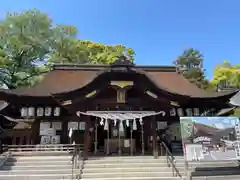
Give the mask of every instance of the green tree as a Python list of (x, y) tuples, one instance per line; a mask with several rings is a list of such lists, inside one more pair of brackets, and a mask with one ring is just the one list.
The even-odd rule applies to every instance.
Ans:
[(216, 66), (216, 67), (213, 72), (213, 79), (211, 82), (215, 87), (226, 88), (224, 87), (240, 88), (240, 64), (232, 65), (231, 64), (229, 61), (225, 61), (221, 64)]
[(42, 78), (42, 74), (50, 69), (52, 63), (98, 64), (110, 64), (116, 60), (119, 55), (122, 55), (127, 52), (128, 57), (130, 61), (134, 61), (135, 52), (133, 50), (122, 45), (106, 45), (85, 40), (81, 40), (77, 39), (78, 30), (74, 26), (62, 25), (58, 25), (54, 24), (47, 14), (42, 13), (36, 9), (22, 12), (23, 13), (8, 13), (3, 21), (0, 22), (0, 85), (5, 84), (10, 89), (19, 87), (20, 86), (32, 86), (38, 82)]
[[(65, 39), (65, 41), (61, 46), (60, 42), (57, 46), (56, 51), (55, 50), (51, 56), (51, 57), (50, 61), (54, 63), (62, 63), (66, 62), (68, 63), (83, 64), (87, 63), (88, 64), (111, 64), (116, 60), (117, 60), (119, 56), (126, 55), (128, 56), (129, 61), (133, 62), (134, 60), (135, 52), (130, 48), (128, 48), (122, 45), (105, 45), (100, 43), (96, 43), (91, 41), (86, 40), (70, 39)], [(64, 41), (59, 41), (62, 42)]]
[(208, 87), (208, 82), (205, 78), (205, 76), (203, 66), (203, 55), (197, 50), (192, 48), (188, 48), (190, 49), (185, 50), (182, 55), (177, 58), (173, 63), (177, 68), (183, 75), (186, 78), (192, 83), (196, 84), (199, 88), (203, 88), (204, 89)]
[(32, 83), (37, 79), (34, 78), (43, 72), (39, 71), (42, 69), (41, 64), (44, 64), (48, 54), (49, 50), (49, 46), (52, 40), (51, 38), (52, 36), (52, 23), (46, 14), (41, 13), (36, 10), (30, 10), (22, 13), (11, 13), (7, 14), (5, 19), (0, 23), (0, 45), (1, 53), (0, 67), (1, 71), (0, 82), (5, 84), (10, 88), (15, 88), (22, 85), (28, 85)]

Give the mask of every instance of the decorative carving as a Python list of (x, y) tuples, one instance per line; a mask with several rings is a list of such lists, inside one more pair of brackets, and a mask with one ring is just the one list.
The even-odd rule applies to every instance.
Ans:
[(89, 98), (95, 95), (96, 95), (97, 91), (95, 90), (85, 95), (86, 98)]
[(180, 106), (178, 102), (174, 101), (170, 101), (170, 103), (172, 106), (176, 106), (179, 107)]
[(71, 105), (72, 104), (72, 100), (65, 100), (67, 101), (63, 101), (61, 104), (61, 105), (66, 106), (67, 105)]
[(109, 83), (113, 86), (117, 86), (121, 88), (124, 88), (128, 86), (133, 86), (134, 84), (134, 82), (132, 81), (112, 81)]
[(158, 96), (150, 91), (146, 91), (147, 94), (152, 97), (156, 99), (158, 98)]

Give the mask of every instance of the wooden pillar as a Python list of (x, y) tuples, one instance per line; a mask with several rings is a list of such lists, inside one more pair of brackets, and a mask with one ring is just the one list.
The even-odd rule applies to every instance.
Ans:
[(91, 139), (90, 134), (90, 128), (92, 128), (92, 125), (90, 116), (85, 116), (85, 123), (86, 121), (84, 136), (84, 150), (83, 155), (85, 160), (86, 159), (88, 158), (88, 153), (90, 146), (91, 142), (90, 144)]
[(153, 151), (153, 155), (155, 159), (158, 158), (158, 153), (157, 138), (157, 134), (156, 127), (157, 129), (157, 124), (155, 116), (152, 116), (152, 122), (151, 120), (152, 124), (152, 136), (153, 138), (152, 143)]
[(62, 122), (62, 126), (61, 139), (61, 143), (64, 144), (68, 144), (68, 138), (69, 140), (68, 133), (68, 120), (67, 119), (63, 119)]
[(37, 142), (39, 138), (38, 139), (39, 135), (40, 124), (40, 120), (39, 119), (35, 119), (33, 123), (32, 122), (31, 133), (31, 144), (36, 144), (40, 142)]

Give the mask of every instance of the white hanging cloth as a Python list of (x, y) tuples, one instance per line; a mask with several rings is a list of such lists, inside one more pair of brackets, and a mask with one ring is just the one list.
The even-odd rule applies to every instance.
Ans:
[(104, 124), (104, 120), (105, 119), (101, 118), (100, 125), (103, 126)]
[(129, 120), (126, 120), (126, 126), (129, 127)]
[(136, 119), (134, 119), (133, 122), (133, 130), (137, 130), (137, 126)]
[(124, 131), (123, 122), (124, 121), (119, 121), (119, 131), (122, 132)]
[(143, 119), (141, 118), (139, 119), (140, 125), (143, 125)]
[(104, 130), (108, 130), (109, 128), (108, 119), (105, 120)]

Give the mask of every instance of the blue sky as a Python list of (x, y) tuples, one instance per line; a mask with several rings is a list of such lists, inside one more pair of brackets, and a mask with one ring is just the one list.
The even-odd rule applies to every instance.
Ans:
[(171, 65), (174, 60), (187, 48), (192, 47), (201, 51), (205, 57), (205, 67), (207, 71), (207, 76), (211, 79), (212, 70), (215, 66), (225, 60), (229, 60), (233, 64), (240, 63), (240, 1), (236, 0), (227, 1), (225, 0), (203, 0), (199, 1), (185, 0), (67, 0), (22, 0), (20, 1), (14, 0), (1, 1), (0, 12), (0, 18), (4, 17), (5, 12), (10, 11), (20, 11), (32, 8), (36, 8), (44, 12), (47, 12), (56, 23), (75, 25), (79, 30), (79, 38), (86, 39), (108, 44), (123, 44), (136, 50), (136, 63), (143, 65)]

